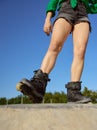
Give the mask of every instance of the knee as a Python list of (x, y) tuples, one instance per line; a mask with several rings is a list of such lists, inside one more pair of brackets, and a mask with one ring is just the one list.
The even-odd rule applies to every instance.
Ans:
[(85, 53), (85, 48), (81, 47), (80, 48), (76, 48), (74, 51), (74, 56), (79, 59), (84, 59)]
[(51, 52), (58, 53), (61, 51), (62, 47), (62, 45), (61, 44), (57, 44), (55, 41), (54, 43), (50, 45), (48, 50)]

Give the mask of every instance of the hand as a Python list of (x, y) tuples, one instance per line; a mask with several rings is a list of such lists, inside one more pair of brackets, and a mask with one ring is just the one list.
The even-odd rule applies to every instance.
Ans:
[(44, 25), (44, 29), (43, 29), (46, 34), (49, 35), (50, 35), (50, 34), (52, 31), (52, 25), (50, 20), (46, 20)]

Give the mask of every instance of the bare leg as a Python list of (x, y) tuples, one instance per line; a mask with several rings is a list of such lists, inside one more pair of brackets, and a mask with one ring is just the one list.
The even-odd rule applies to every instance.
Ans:
[(85, 53), (88, 40), (89, 34), (89, 24), (86, 22), (82, 22), (80, 23), (75, 25), (73, 33), (74, 50), (74, 55), (72, 64), (71, 69), (71, 81), (80, 81), (81, 75), (83, 70), (84, 62)]
[(91, 102), (91, 99), (90, 98), (83, 95), (82, 96), (81, 89), (81, 84), (80, 80), (82, 73), (84, 65), (84, 60), (86, 49), (87, 44), (89, 35), (89, 24), (85, 22), (81, 22), (81, 23), (75, 25), (74, 27), (73, 34), (74, 50), (74, 55), (72, 64), (71, 69), (71, 82), (70, 82), (66, 84), (67, 92), (67, 96), (68, 102), (76, 103), (80, 103), (82, 104)]
[(61, 18), (57, 20), (54, 25), (51, 39), (50, 45), (46, 54), (44, 58), (40, 69), (44, 72), (48, 74), (50, 73), (54, 66), (56, 61), (56, 59), (58, 55), (61, 50), (64, 43), (64, 42), (69, 34), (71, 30), (72, 27), (65, 19)]

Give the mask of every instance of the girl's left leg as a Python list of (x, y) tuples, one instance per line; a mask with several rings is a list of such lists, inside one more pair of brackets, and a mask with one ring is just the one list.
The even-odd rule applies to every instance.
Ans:
[(72, 64), (71, 69), (71, 81), (75, 82), (76, 81), (80, 81), (80, 80), (82, 73), (84, 65), (84, 61), (86, 49), (89, 35), (90, 30), (89, 32), (89, 23), (87, 22), (82, 22), (80, 23), (75, 25), (72, 35), (73, 35), (73, 41), (74, 49), (73, 51), (74, 55)]
[(80, 93), (81, 89), (81, 84), (80, 80), (82, 73), (84, 64), (84, 60), (86, 49), (87, 44), (89, 35), (89, 24), (86, 22), (82, 22), (80, 23), (75, 25), (73, 32), (73, 37), (74, 51), (74, 55), (72, 64), (71, 69), (71, 83), (70, 81), (67, 85), (66, 83), (67, 93), (68, 102), (82, 103), (86, 103), (91, 102), (91, 99), (88, 97), (83, 96), (81, 92)]

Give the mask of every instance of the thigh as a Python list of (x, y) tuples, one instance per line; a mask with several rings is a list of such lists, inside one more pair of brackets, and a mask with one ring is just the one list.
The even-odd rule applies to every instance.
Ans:
[(72, 33), (73, 37), (73, 42), (75, 49), (77, 46), (77, 49), (81, 49), (80, 48), (84, 50), (85, 50), (87, 44), (90, 31), (89, 30), (89, 23), (87, 22), (81, 22), (77, 24), (74, 26), (74, 29)]
[(61, 46), (62, 46), (67, 37), (70, 33), (72, 28), (72, 25), (63, 18), (58, 18), (60, 19), (57, 19), (55, 23), (54, 24), (54, 25), (52, 33), (51, 41), (50, 45), (55, 44)]

